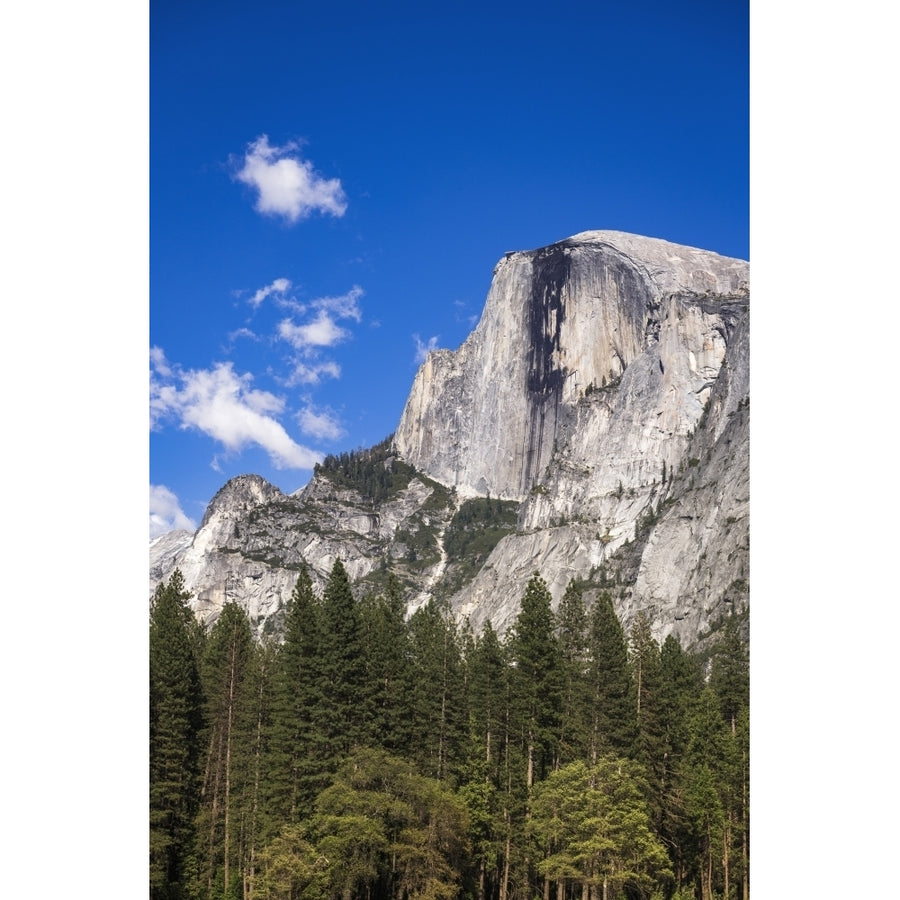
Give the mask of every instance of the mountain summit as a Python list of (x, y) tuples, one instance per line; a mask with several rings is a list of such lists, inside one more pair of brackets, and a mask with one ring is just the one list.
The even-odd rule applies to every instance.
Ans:
[(391, 571), (406, 588), (411, 609), (433, 597), (444, 598), (478, 630), (488, 618), (501, 633), (514, 622), (525, 585), (535, 571), (541, 572), (557, 602), (573, 578), (588, 592), (609, 589), (626, 626), (639, 609), (648, 612), (658, 638), (674, 632), (688, 645), (701, 641), (730, 611), (747, 609), (749, 585), (749, 263), (707, 251), (615, 231), (589, 231), (537, 250), (507, 253), (497, 264), (480, 323), (459, 349), (430, 352), (415, 379), (396, 433), (381, 446), (326, 459), (307, 486), (288, 497), (255, 475), (233, 479), (218, 492), (192, 541), (166, 536), (151, 543), (151, 588), (179, 565), (191, 590), (197, 615), (211, 621), (227, 598), (243, 603), (260, 630), (278, 630), (279, 612), (304, 561), (320, 584), (340, 557), (359, 590), (377, 589)]

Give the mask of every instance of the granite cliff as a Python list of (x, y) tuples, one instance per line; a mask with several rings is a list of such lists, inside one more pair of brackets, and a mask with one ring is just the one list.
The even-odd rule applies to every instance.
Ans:
[(402, 580), (412, 609), (432, 596), (442, 597), (477, 630), (487, 618), (502, 633), (514, 622), (523, 588), (535, 570), (543, 574), (557, 602), (572, 578), (588, 593), (610, 589), (626, 625), (641, 608), (650, 614), (658, 637), (674, 632), (688, 645), (699, 642), (730, 610), (747, 608), (749, 570), (749, 263), (714, 253), (614, 231), (592, 231), (534, 251), (508, 253), (497, 265), (480, 323), (457, 351), (432, 351), (417, 374), (394, 437), (382, 446), (319, 466), (308, 486), (288, 496), (254, 475), (231, 480), (214, 498), (196, 535), (174, 533), (151, 541), (151, 588), (178, 564), (196, 595), (195, 610), (210, 621), (227, 598), (243, 603), (260, 630), (278, 631), (279, 612), (304, 561), (321, 585), (338, 555), (361, 590), (376, 589), (390, 570)]

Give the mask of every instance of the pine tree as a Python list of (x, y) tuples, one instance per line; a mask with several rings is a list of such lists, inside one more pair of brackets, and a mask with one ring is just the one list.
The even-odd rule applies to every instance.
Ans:
[(442, 781), (458, 768), (467, 736), (468, 714), (466, 710), (461, 649), (456, 627), (447, 610), (432, 599), (413, 614), (408, 623), (411, 683), (408, 688), (409, 706), (411, 714), (411, 754), (423, 773)]
[[(511, 648), (515, 664), (513, 679), (517, 726), (520, 731), (526, 762), (526, 823), (529, 816), (530, 800), (534, 784), (547, 776), (558, 756), (558, 742), (560, 730), (560, 710), (563, 694), (563, 675), (559, 644), (555, 634), (555, 619), (551, 607), (552, 597), (543, 579), (536, 572), (525, 589), (511, 642)], [(523, 868), (531, 879), (534, 860), (526, 856)], [(549, 882), (545, 876), (543, 883), (544, 900), (549, 900)]]
[(365, 688), (365, 660), (359, 611), (353, 595), (346, 570), (340, 559), (336, 559), (325, 587), (321, 604), (321, 624), (319, 654), (319, 683), (320, 697), (314, 713), (314, 728), (322, 736), (324, 757), (330, 770), (359, 743), (370, 715)]
[(406, 607), (399, 584), (394, 576), (390, 574), (385, 594), (365, 596), (360, 604), (365, 658), (367, 705), (371, 713), (363, 739), (368, 746), (381, 746), (387, 751), (396, 753), (404, 751), (409, 742), (405, 692), (410, 681), (408, 639), (405, 618)]
[(507, 678), (506, 666), (501, 646), (490, 620), (486, 620), (468, 661), (469, 671), (469, 704), (474, 732), (484, 748), (485, 758), (492, 768), (492, 772), (496, 773), (504, 712), (505, 682)]
[(590, 727), (589, 704), (587, 615), (582, 594), (573, 580), (568, 586), (560, 602), (558, 613), (558, 637), (562, 667), (563, 692), (560, 722), (559, 752), (554, 767), (585, 758), (588, 752)]
[(723, 718), (729, 723), (733, 734), (736, 730), (737, 720), (741, 710), (749, 706), (749, 665), (747, 648), (741, 637), (739, 620), (733, 612), (725, 621), (725, 626), (713, 656), (710, 677), (710, 683), (721, 701)]
[(202, 724), (202, 698), (197, 660), (195, 656), (196, 636), (193, 616), (186, 602), (191, 596), (185, 589), (182, 573), (176, 569), (167, 584), (158, 585), (152, 600), (149, 643), (150, 683), (150, 742), (149, 765), (150, 839), (150, 894), (158, 900), (175, 900), (184, 896), (185, 864), (192, 842), (193, 820), (198, 801), (199, 734)]
[(625, 756), (632, 752), (636, 734), (636, 715), (634, 707), (632, 674), (629, 665), (626, 640), (622, 626), (616, 614), (610, 594), (605, 590), (597, 598), (590, 611), (588, 655), (589, 709), (590, 730), (587, 761), (593, 764), (602, 752)]
[(227, 602), (211, 629), (205, 650), (201, 672), (205, 698), (208, 730), (208, 748), (205, 762), (198, 830), (198, 879), (211, 895), (214, 885), (221, 883), (224, 897), (238, 896), (242, 880), (239, 824), (247, 811), (242, 801), (247, 800), (255, 734), (255, 685), (251, 675), (255, 652), (250, 624), (245, 611), (233, 602)]
[(519, 720), (526, 753), (527, 765), (526, 783), (529, 789), (550, 770), (556, 757), (562, 690), (562, 667), (558, 640), (555, 635), (555, 619), (551, 606), (552, 598), (546, 584), (539, 574), (535, 573), (526, 587), (511, 641), (511, 649), (515, 663), (514, 693), (519, 706)]
[(730, 730), (720, 715), (720, 699), (713, 689), (707, 686), (701, 694), (690, 721), (690, 735), (684, 763), (685, 804), (694, 839), (695, 863), (693, 873), (702, 900), (712, 900), (720, 891), (726, 878), (725, 871), (729, 857), (725, 795), (727, 790), (728, 775), (733, 763), (730, 745), (731, 739)]
[(322, 739), (315, 727), (314, 718), (322, 703), (321, 646), (322, 642), (320, 604), (314, 592), (308, 569), (304, 566), (301, 570), (287, 606), (284, 641), (275, 654), (272, 679), (272, 707), (266, 729), (266, 758), (265, 803), (271, 830), (285, 822), (294, 823), (310, 811), (313, 800), (324, 785)]
[(655, 826), (660, 828), (665, 802), (665, 737), (663, 705), (663, 692), (659, 645), (652, 635), (650, 618), (642, 611), (636, 615), (630, 631), (631, 661), (635, 692), (637, 724), (637, 737), (634, 756), (644, 767), (647, 775), (650, 812)]
[(478, 900), (493, 896), (500, 880), (500, 867), (504, 853), (505, 822), (504, 809), (505, 782), (502, 776), (504, 760), (507, 689), (509, 674), (504, 652), (491, 623), (488, 619), (467, 655), (470, 722), (470, 739), (467, 763), (460, 792), (468, 807), (470, 816), (470, 837), (473, 863), (478, 866), (477, 891)]
[(702, 674), (696, 660), (686, 655), (676, 637), (670, 634), (663, 643), (660, 654), (661, 688), (660, 716), (663, 738), (663, 749), (660, 790), (662, 802), (657, 829), (668, 851), (673, 864), (676, 887), (680, 889), (687, 881), (690, 869), (691, 839), (685, 804), (685, 787), (683, 777), (683, 761), (689, 738), (689, 721), (692, 710), (703, 687)]

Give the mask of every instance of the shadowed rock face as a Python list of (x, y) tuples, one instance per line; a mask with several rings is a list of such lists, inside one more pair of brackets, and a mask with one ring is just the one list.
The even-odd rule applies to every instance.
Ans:
[[(661, 412), (673, 432), (688, 431), (699, 417), (703, 403), (690, 400), (699, 368), (713, 379), (725, 350), (719, 313), (703, 310), (716, 305), (713, 290), (728, 293), (747, 289), (749, 264), (666, 242), (612, 232), (589, 232), (540, 250), (508, 254), (498, 263), (481, 322), (457, 352), (439, 351), (431, 355), (417, 375), (395, 437), (397, 450), (418, 469), (466, 494), (485, 494), (522, 500), (542, 478), (562, 424), (574, 418), (579, 400), (622, 379), (626, 370), (666, 337), (653, 371), (642, 372), (631, 387), (632, 393), (655, 393), (664, 381), (666, 392), (650, 415)], [(591, 436), (601, 439), (607, 427), (595, 422)], [(603, 447), (595, 446), (590, 454), (596, 462)], [(618, 409), (619, 418), (634, 411)], [(666, 377), (666, 362), (673, 366)], [(659, 469), (662, 457), (652, 462)]]
[[(658, 638), (674, 632), (689, 646), (729, 609), (745, 605), (749, 554), (749, 263), (706, 251), (619, 232), (586, 232), (545, 248), (506, 254), (496, 267), (480, 323), (458, 350), (432, 351), (417, 374), (394, 438), (394, 452), (422, 474), (389, 503), (375, 505), (316, 476), (305, 489), (287, 497), (255, 475), (232, 480), (214, 499), (189, 547), (183, 536), (153, 543), (150, 587), (180, 563), (200, 616), (212, 621), (226, 598), (242, 601), (260, 626), (277, 615), (305, 561), (320, 584), (339, 556), (354, 579), (370, 578), (388, 558), (397, 564), (422, 528), (433, 535), (434, 561), (405, 570), (411, 609), (428, 599), (447, 572), (442, 538), (455, 509), (468, 497), (487, 495), (520, 503), (518, 529), (500, 541), (475, 576), (451, 597), (452, 606), (477, 629), (489, 618), (500, 633), (515, 621), (525, 584), (538, 569), (558, 601), (572, 577), (595, 584), (598, 570), (618, 573), (613, 596), (626, 627), (639, 609), (651, 613)], [(433, 483), (454, 489), (446, 506), (436, 508)]]

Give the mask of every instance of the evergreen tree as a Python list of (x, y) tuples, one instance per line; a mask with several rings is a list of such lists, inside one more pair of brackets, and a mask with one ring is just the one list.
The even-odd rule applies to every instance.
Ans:
[(465, 701), (462, 656), (455, 624), (445, 609), (432, 599), (413, 614), (408, 623), (411, 683), (408, 692), (411, 726), (410, 744), (413, 758), (425, 774), (442, 781), (458, 769), (466, 739), (468, 718)]
[(185, 865), (192, 841), (192, 824), (198, 800), (198, 737), (202, 724), (202, 696), (195, 649), (197, 644), (193, 616), (186, 602), (191, 596), (185, 589), (182, 573), (176, 569), (168, 583), (157, 586), (152, 600), (149, 641), (150, 701), (149, 799), (150, 805), (150, 895), (158, 900), (176, 900), (184, 895)]
[(560, 724), (559, 751), (555, 766), (586, 758), (589, 746), (590, 723), (589, 706), (588, 653), (587, 615), (582, 594), (573, 580), (568, 586), (561, 600), (558, 611), (558, 637), (562, 669), (563, 691)]
[(469, 676), (469, 705), (474, 732), (484, 748), (485, 758), (490, 765), (492, 774), (496, 776), (504, 715), (505, 687), (507, 672), (502, 648), (490, 620), (486, 620), (481, 634), (475, 643), (468, 662)]
[(644, 766), (647, 777), (649, 806), (654, 826), (660, 828), (665, 803), (666, 759), (662, 677), (659, 645), (652, 635), (650, 618), (642, 611), (635, 617), (630, 633), (632, 675), (635, 687), (637, 726), (637, 740), (635, 746), (635, 758)]
[(505, 731), (508, 671), (503, 650), (489, 619), (487, 620), (478, 639), (474, 643), (468, 655), (468, 690), (470, 717), (470, 739), (467, 763), (460, 792), (469, 810), (472, 859), (477, 868), (477, 898), (481, 900), (493, 895), (499, 883), (504, 850), (505, 825), (504, 806), (504, 781), (502, 777), (506, 739)]
[(550, 770), (556, 757), (562, 694), (562, 667), (558, 640), (555, 635), (555, 619), (551, 606), (552, 598), (546, 584), (539, 574), (535, 573), (526, 587), (511, 641), (511, 649), (515, 663), (514, 692), (518, 707), (518, 716), (527, 759), (526, 783), (529, 788)]
[(314, 713), (314, 727), (321, 737), (324, 758), (330, 770), (359, 743), (370, 715), (365, 688), (365, 660), (359, 611), (352, 592), (346, 570), (339, 558), (334, 563), (323, 593), (321, 605), (321, 624), (319, 654), (319, 681), (320, 697)]
[(695, 853), (695, 865), (693, 873), (702, 900), (712, 900), (722, 888), (724, 877), (723, 861), (728, 858), (727, 813), (724, 796), (731, 766), (730, 731), (720, 714), (720, 700), (712, 688), (706, 687), (701, 694), (690, 721), (690, 735), (684, 765), (685, 801), (686, 811), (693, 833)]
[(590, 614), (588, 655), (589, 709), (590, 732), (588, 750), (588, 762), (593, 764), (602, 753), (611, 753), (624, 756), (632, 753), (636, 734), (636, 717), (633, 698), (633, 684), (624, 632), (617, 616), (609, 592), (603, 590), (592, 606)]
[(222, 885), (216, 892), (227, 898), (240, 896), (242, 880), (241, 824), (245, 821), (252, 795), (252, 764), (255, 734), (255, 682), (251, 674), (255, 658), (255, 650), (249, 621), (243, 609), (233, 602), (227, 602), (211, 630), (205, 649), (201, 673), (204, 690), (208, 731), (208, 749), (205, 761), (197, 839), (198, 844), (197, 859), (198, 881), (211, 896), (215, 886)]
[(658, 832), (668, 851), (673, 864), (676, 887), (680, 889), (687, 882), (691, 864), (691, 838), (685, 803), (685, 789), (682, 765), (689, 738), (689, 721), (693, 708), (703, 687), (702, 674), (696, 661), (684, 653), (675, 635), (669, 635), (663, 643), (660, 654), (661, 687), (660, 720), (663, 738), (660, 791), (661, 801), (660, 817), (657, 823)]
[[(513, 693), (516, 706), (516, 718), (526, 760), (526, 822), (529, 815), (529, 806), (533, 785), (545, 777), (552, 768), (558, 756), (558, 742), (560, 730), (560, 710), (563, 693), (563, 675), (559, 644), (555, 634), (555, 619), (551, 606), (552, 598), (546, 584), (536, 572), (525, 589), (511, 642), (511, 648), (515, 664), (513, 676)], [(534, 860), (527, 854), (522, 864), (527, 877), (531, 879)], [(549, 889), (549, 882), (545, 876), (543, 886), (545, 894)]]
[(741, 637), (739, 620), (733, 612), (726, 620), (722, 634), (714, 652), (710, 674), (710, 684), (720, 699), (722, 714), (734, 734), (737, 726), (737, 720), (741, 710), (749, 706), (749, 665), (747, 648)]
[(307, 567), (303, 565), (287, 606), (284, 641), (275, 654), (272, 678), (272, 707), (266, 729), (266, 755), (265, 804), (271, 830), (286, 822), (294, 823), (310, 811), (315, 797), (324, 786), (322, 738), (316, 729), (315, 715), (322, 703), (321, 647), (322, 641), (320, 608)]
[(409, 681), (409, 653), (405, 614), (406, 607), (399, 584), (394, 576), (390, 574), (385, 594), (366, 596), (360, 605), (365, 652), (367, 705), (372, 711), (363, 740), (369, 746), (380, 746), (390, 752), (403, 752), (408, 745), (409, 738), (405, 694)]

